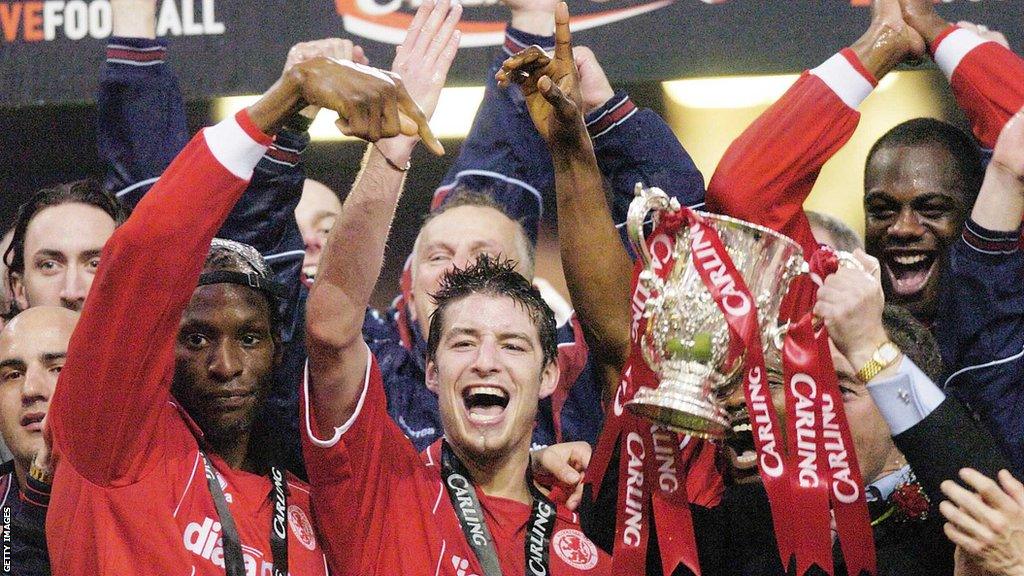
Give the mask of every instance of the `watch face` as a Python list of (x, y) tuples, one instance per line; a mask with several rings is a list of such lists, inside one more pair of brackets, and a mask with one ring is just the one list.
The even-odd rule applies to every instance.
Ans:
[(884, 365), (887, 365), (896, 359), (896, 358), (899, 353), (899, 349), (891, 342), (887, 342), (876, 351), (876, 360)]

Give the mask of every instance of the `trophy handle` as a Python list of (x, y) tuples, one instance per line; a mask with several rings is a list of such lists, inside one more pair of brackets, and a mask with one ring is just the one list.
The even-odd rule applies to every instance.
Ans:
[(659, 212), (679, 209), (678, 199), (671, 198), (663, 191), (656, 187), (646, 188), (641, 181), (635, 184), (635, 196), (628, 209), (626, 225), (628, 238), (635, 252), (641, 260), (644, 266), (648, 266), (652, 260), (644, 233), (644, 225), (650, 212), (655, 212), (654, 220), (656, 224)]

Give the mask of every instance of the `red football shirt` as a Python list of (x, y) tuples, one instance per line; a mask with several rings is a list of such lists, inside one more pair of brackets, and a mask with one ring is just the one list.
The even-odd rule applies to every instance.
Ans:
[[(381, 375), (375, 358), (370, 353), (363, 392), (354, 415), (327, 441), (313, 435), (315, 416), (309, 411), (308, 376), (302, 392), (303, 447), (311, 484), (315, 520), (334, 575), (406, 574), (471, 576), (483, 574), (473, 551), (467, 542), (441, 478), (439, 442), (420, 455), (388, 416)], [(493, 537), (504, 576), (525, 575), (525, 540), (531, 507), (520, 502), (489, 496), (477, 491), (487, 525)], [(549, 573), (558, 576), (576, 575), (583, 576), (610, 574), (611, 559), (582, 534), (575, 514), (559, 506), (550, 548)]]
[[(201, 434), (173, 402), (170, 391), (174, 370), (174, 347), (181, 315), (193, 292), (211, 240), (243, 191), (269, 140), (242, 113), (196, 135), (103, 249), (100, 266), (71, 343), (49, 413), (57, 465), (46, 526), (53, 573), (72, 575), (224, 575), (221, 529), (199, 452)], [(269, 478), (233, 469), (210, 454), (240, 537), (248, 576), (264, 576), (271, 573), (270, 529), (272, 510)], [(307, 485), (289, 477), (288, 520), (289, 573), (294, 576), (327, 574), (325, 560), (312, 528)]]

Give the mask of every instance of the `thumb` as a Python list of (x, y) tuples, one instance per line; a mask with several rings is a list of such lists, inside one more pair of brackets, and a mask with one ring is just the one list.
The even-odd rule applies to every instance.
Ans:
[(544, 97), (555, 109), (561, 116), (568, 116), (573, 114), (575, 110), (575, 105), (548, 76), (543, 76), (536, 81), (538, 89)]

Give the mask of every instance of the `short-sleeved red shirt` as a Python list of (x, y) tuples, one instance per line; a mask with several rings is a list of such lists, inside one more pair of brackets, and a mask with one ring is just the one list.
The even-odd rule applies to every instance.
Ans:
[[(467, 542), (441, 478), (439, 442), (419, 455), (388, 416), (380, 371), (375, 358), (370, 353), (362, 395), (354, 415), (328, 441), (317, 439), (309, 404), (308, 375), (302, 394), (303, 446), (311, 483), (314, 515), (334, 575), (409, 574), (468, 576), (483, 574), (472, 549)], [(576, 514), (558, 506), (549, 554), (549, 573), (558, 576), (593, 576), (610, 574), (611, 559), (582, 534)], [(525, 540), (532, 506), (519, 502), (477, 493), (505, 576), (528, 575), (525, 559)]]

